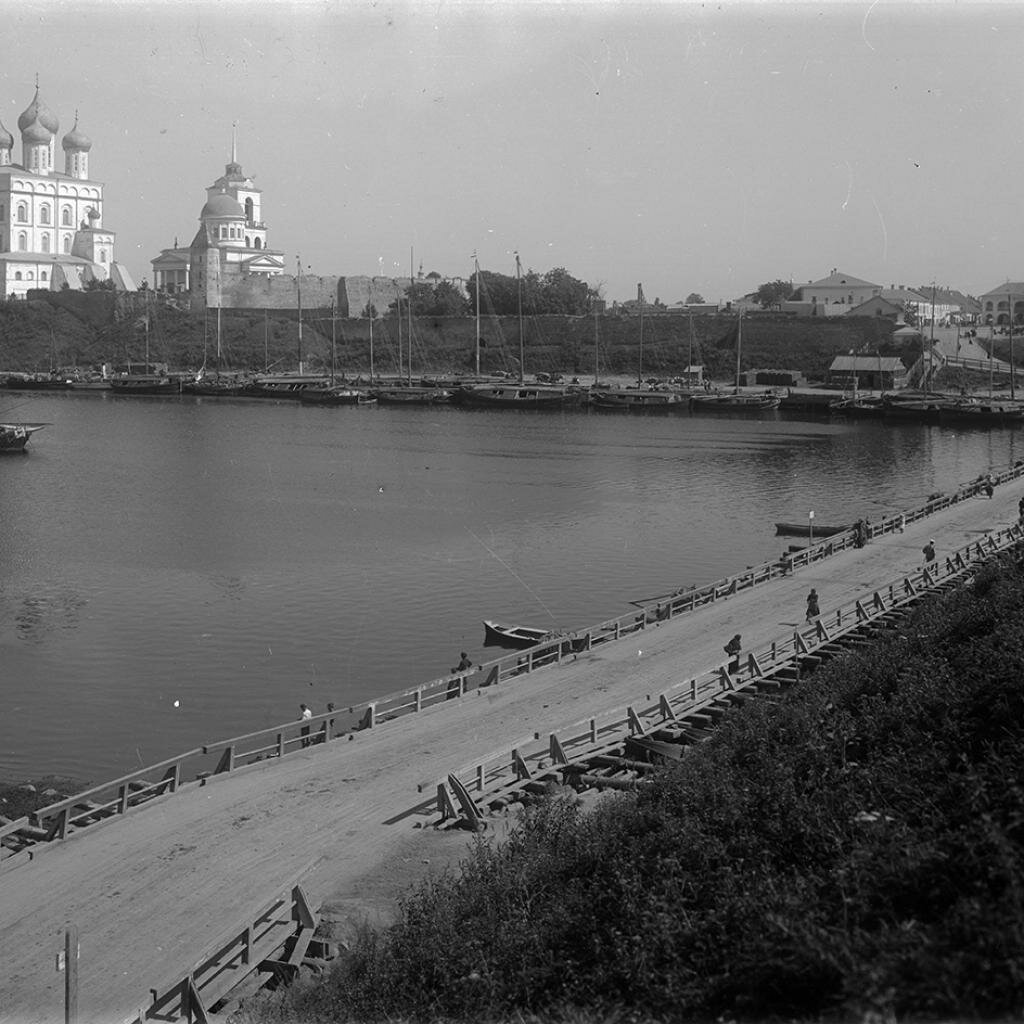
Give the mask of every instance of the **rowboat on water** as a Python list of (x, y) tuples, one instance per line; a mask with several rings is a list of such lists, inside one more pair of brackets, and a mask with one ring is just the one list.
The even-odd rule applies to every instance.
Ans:
[[(792, 536), (809, 537), (812, 533), (812, 525), (808, 522), (794, 523), (776, 522), (776, 534), (782, 536)], [(850, 525), (829, 525), (813, 523), (813, 536), (822, 538), (832, 536), (851, 529)]]
[(559, 634), (546, 629), (504, 624), (490, 620), (484, 620), (485, 634), (485, 645), (496, 645), (517, 648), (528, 648)]
[(24, 452), (27, 444), (32, 434), (48, 424), (42, 423), (0, 423), (0, 453), (17, 452)]
[(597, 410), (622, 411), (665, 412), (688, 412), (688, 401), (675, 392), (671, 391), (624, 389), (622, 390), (592, 390), (590, 396), (590, 405)]

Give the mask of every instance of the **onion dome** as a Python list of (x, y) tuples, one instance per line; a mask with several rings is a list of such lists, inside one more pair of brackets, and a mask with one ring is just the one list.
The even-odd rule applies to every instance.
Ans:
[(39, 91), (37, 86), (33, 100), (25, 111), (18, 118), (18, 129), (24, 134), (30, 126), (39, 126), (47, 131), (51, 137), (59, 130), (59, 122), (57, 118), (42, 102), (39, 97)]
[(31, 124), (22, 130), (22, 139), (25, 144), (32, 145), (39, 144), (48, 145), (53, 137), (53, 133), (48, 130), (45, 126), (38, 122)]
[(6, 149), (9, 150), (13, 148), (14, 142), (13, 136), (6, 130), (0, 121), (0, 150)]
[(244, 219), (244, 212), (240, 204), (231, 196), (223, 192), (211, 197), (204, 206), (200, 215), (201, 220), (209, 218), (221, 218)]
[(66, 151), (75, 151), (88, 152), (92, 146), (92, 142), (78, 127), (77, 113), (73, 128), (64, 137), (62, 141), (62, 148)]

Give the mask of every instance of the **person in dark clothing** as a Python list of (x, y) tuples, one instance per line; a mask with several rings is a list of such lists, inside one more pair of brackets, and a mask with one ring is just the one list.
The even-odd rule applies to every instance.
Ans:
[(734, 673), (738, 671), (740, 662), (739, 657), (742, 647), (741, 635), (737, 634), (724, 646), (724, 651), (729, 655), (731, 659), (728, 665), (728, 671)]
[(466, 671), (472, 667), (473, 663), (468, 657), (466, 652), (461, 652), (459, 664), (453, 668), (452, 672), (462, 672)]
[(934, 544), (934, 540), (929, 540), (923, 549), (926, 564), (933, 562), (936, 556)]
[(819, 600), (816, 589), (812, 588), (807, 598), (806, 621), (809, 622), (820, 615)]

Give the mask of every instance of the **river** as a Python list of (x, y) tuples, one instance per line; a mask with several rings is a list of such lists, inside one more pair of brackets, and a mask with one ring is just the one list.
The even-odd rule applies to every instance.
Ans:
[(288, 402), (115, 396), (102, 393), (0, 394), (0, 416), (51, 424), (32, 438), (29, 454), (0, 460), (0, 779), (17, 780), (53, 772), (96, 783), (199, 745), (297, 717), (299, 703), (345, 706), (445, 674), (465, 651), (477, 662), (501, 653), (483, 646), (482, 618), (573, 629), (625, 613), (631, 601), (719, 578), (778, 556), (787, 542), (773, 534), (776, 520), (843, 522), (895, 512), (1022, 457), (1024, 438), (1010, 430), (963, 432), (937, 427), (794, 419), (772, 412), (760, 418), (470, 411), (449, 407), (311, 407)]

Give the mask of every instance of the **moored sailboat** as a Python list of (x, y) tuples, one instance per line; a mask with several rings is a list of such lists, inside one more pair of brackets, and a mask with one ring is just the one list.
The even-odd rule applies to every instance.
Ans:
[(758, 392), (742, 392), (740, 386), (741, 346), (742, 342), (742, 312), (737, 321), (735, 384), (733, 391), (724, 393), (715, 393), (695, 394), (691, 396), (691, 407), (696, 412), (716, 412), (755, 413), (777, 409), (781, 401), (779, 396), (770, 391)]

